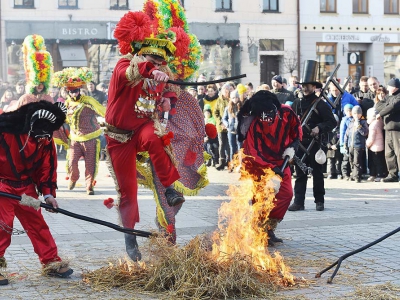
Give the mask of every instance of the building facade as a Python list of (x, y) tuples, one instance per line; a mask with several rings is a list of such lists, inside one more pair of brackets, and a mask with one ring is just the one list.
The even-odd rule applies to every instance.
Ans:
[[(217, 76), (230, 76), (246, 73), (247, 77), (241, 82), (251, 82), (256, 86), (261, 83), (269, 83), (275, 74), (289, 75), (297, 72), (298, 46), (297, 23), (298, 25), (297, 5), (295, 0), (206, 0), (202, 1), (190, 0), (181, 0), (184, 7), (191, 31), (198, 36), (203, 49), (203, 59), (200, 71), (208, 80)], [(24, 77), (21, 49), (22, 40), (29, 34), (40, 34), (45, 38), (47, 50), (52, 54), (55, 72), (69, 66), (88, 66), (93, 70), (95, 81), (108, 82), (114, 66), (119, 57), (115, 39), (112, 34), (117, 22), (128, 10), (141, 10), (144, 0), (9, 0), (0, 2), (1, 22), (0, 50), (1, 60), (0, 68), (3, 79), (13, 83)]]
[(361, 76), (375, 76), (384, 85), (393, 77), (400, 77), (400, 33), (399, 0), (303, 0), (300, 4), (300, 45), (301, 61), (308, 59), (320, 61), (320, 68), (319, 77), (322, 82), (331, 75), (336, 65), (341, 64), (337, 74), (338, 78), (343, 79), (350, 75), (356, 85)]

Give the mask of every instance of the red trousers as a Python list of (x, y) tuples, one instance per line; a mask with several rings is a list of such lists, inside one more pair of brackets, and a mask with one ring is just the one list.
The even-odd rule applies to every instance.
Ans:
[(281, 185), (279, 191), (276, 195), (274, 200), (275, 206), (270, 213), (269, 218), (272, 219), (279, 219), (279, 220), (283, 219), (286, 213), (291, 201), (293, 197), (293, 192), (291, 178), (291, 172), (289, 167), (287, 167), (284, 171), (284, 177), (281, 183)]
[[(3, 197), (0, 197), (0, 222), (9, 227), (5, 229), (13, 228), (14, 217), (17, 217), (31, 241), (35, 252), (39, 256), (40, 262), (44, 265), (57, 261), (62, 261), (58, 255), (57, 247), (48, 227), (42, 215), (40, 210), (38, 211), (31, 207), (20, 205), (18, 201)], [(26, 187), (16, 188), (0, 183), (0, 190), (9, 193), (17, 195), (22, 195), (23, 193), (36, 198), (38, 197), (33, 184)], [(11, 234), (0, 228), (0, 257), (4, 257), (5, 252), (11, 242)]]
[(138, 152), (147, 151), (154, 167), (155, 172), (163, 186), (167, 187), (180, 178), (179, 173), (172, 163), (170, 158), (165, 151), (162, 140), (154, 132), (153, 122), (149, 122), (142, 125), (139, 130), (135, 132), (131, 139), (125, 143), (121, 143), (107, 136), (107, 147), (111, 161), (111, 165), (115, 174), (118, 186), (117, 191), (120, 195), (119, 208), (122, 225), (128, 228), (134, 228), (135, 224), (139, 221), (139, 213), (137, 195), (138, 190), (136, 164), (136, 156)]

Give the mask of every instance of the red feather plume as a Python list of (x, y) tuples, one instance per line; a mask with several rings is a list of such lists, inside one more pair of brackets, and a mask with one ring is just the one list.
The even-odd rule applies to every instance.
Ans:
[(210, 123), (209, 123), (205, 125), (205, 128), (206, 134), (209, 138), (214, 139), (217, 137), (217, 130), (215, 125)]
[(119, 44), (119, 51), (124, 55), (125, 55), (132, 52), (132, 48), (130, 44), (131, 43), (128, 43), (124, 41), (120, 41)]
[(147, 37), (149, 37), (152, 31), (151, 28), (151, 21), (149, 17), (143, 12), (127, 12), (121, 19), (116, 26), (114, 32), (114, 36), (119, 42), (123, 41), (124, 42), (129, 43), (133, 41), (143, 41)]
[(111, 209), (114, 205), (114, 199), (110, 198), (108, 198), (104, 200), (103, 204), (109, 209)]
[(154, 2), (148, 0), (144, 5), (143, 11), (146, 13), (153, 24), (153, 27), (156, 28), (158, 27), (159, 20), (158, 19), (156, 16), (157, 16), (157, 9), (155, 6)]
[(190, 38), (187, 33), (182, 29), (184, 28), (176, 27), (171, 27), (169, 30), (173, 31), (176, 35), (176, 41), (174, 44), (176, 48), (175, 54), (175, 57), (186, 57), (189, 51), (190, 42)]

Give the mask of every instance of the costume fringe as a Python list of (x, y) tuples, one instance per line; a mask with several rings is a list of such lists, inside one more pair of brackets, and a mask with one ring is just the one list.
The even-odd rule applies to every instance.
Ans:
[(147, 61), (144, 57), (136, 55), (134, 57), (131, 53), (127, 55), (123, 56), (123, 58), (130, 60), (130, 65), (127, 69), (126, 72), (126, 78), (128, 79), (129, 83), (128, 85), (132, 88), (138, 84), (145, 78), (139, 73), (138, 63)]
[(173, 184), (175, 189), (179, 192), (184, 194), (186, 196), (194, 196), (198, 194), (199, 190), (205, 187), (209, 184), (209, 181), (207, 177), (207, 168), (205, 164), (203, 164), (198, 168), (197, 172), (200, 176), (200, 178), (197, 183), (195, 187), (196, 188), (191, 189), (187, 187), (181, 182), (178, 180)]
[(0, 257), (0, 268), (7, 268), (7, 263), (5, 258), (4, 257)]
[(74, 141), (81, 142), (85, 142), (94, 139), (98, 137), (102, 134), (102, 130), (101, 128), (97, 130), (88, 134), (84, 135), (76, 135), (71, 132), (70, 137), (71, 140)]
[(210, 159), (212, 159), (212, 155), (211, 155), (205, 151), (203, 153), (204, 161), (206, 161)]
[(56, 145), (63, 146), (67, 151), (69, 148), (69, 144), (63, 141), (62, 139), (56, 138), (53, 137), (53, 139)]
[[(153, 175), (150, 164), (147, 160), (149, 157), (148, 152), (142, 152), (138, 154), (141, 156), (141, 159), (137, 161), (137, 171), (143, 178), (138, 177), (138, 184), (146, 188), (149, 188), (153, 193), (155, 198), (157, 210), (157, 219), (159, 223), (163, 228), (167, 229), (168, 223), (165, 212), (161, 205), (159, 196), (153, 180)], [(196, 184), (195, 188), (191, 189), (187, 187), (181, 182), (178, 180), (173, 184), (175, 189), (186, 196), (193, 196), (197, 195), (200, 190), (209, 184), (209, 181), (207, 177), (207, 168), (205, 164), (203, 164), (198, 168), (197, 172), (201, 177)]]
[(48, 263), (47, 265), (43, 265), (42, 274), (42, 275), (46, 276), (51, 272), (59, 272), (60, 269), (65, 267), (69, 267), (69, 261), (56, 261), (54, 262)]
[(142, 152), (138, 154), (140, 154), (143, 159), (137, 161), (137, 172), (140, 173), (143, 178), (144, 179), (138, 178), (138, 184), (150, 189), (153, 192), (156, 204), (156, 214), (158, 222), (162, 227), (166, 229), (168, 225), (168, 221), (167, 221), (165, 212), (162, 208), (160, 198), (154, 183), (153, 173), (151, 167), (150, 162), (146, 162), (149, 157), (148, 152)]
[(271, 218), (266, 221), (266, 230), (270, 230), (275, 231), (275, 228), (276, 230), (278, 224), (281, 220), (279, 219)]
[(114, 181), (115, 187), (117, 194), (117, 198), (116, 205), (118, 213), (118, 220), (120, 225), (122, 226), (122, 220), (120, 212), (119, 207), (121, 196), (120, 188), (116, 177), (115, 172), (113, 167), (111, 158), (108, 151), (108, 148), (106, 148), (106, 164), (111, 176), (112, 177)]

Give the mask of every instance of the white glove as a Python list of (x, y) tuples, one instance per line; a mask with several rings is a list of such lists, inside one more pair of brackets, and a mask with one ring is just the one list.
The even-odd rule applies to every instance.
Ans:
[(281, 183), (282, 180), (280, 176), (276, 175), (272, 175), (274, 176), (268, 181), (266, 185), (266, 189), (273, 189), (275, 194), (277, 194), (279, 191)]
[(294, 155), (295, 155), (295, 151), (293, 147), (289, 147), (285, 149), (283, 153), (282, 158), (285, 159), (287, 155), (288, 157), (289, 155), (289, 160), (293, 159)]

